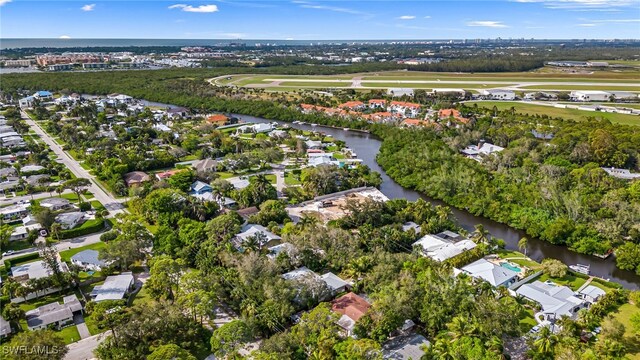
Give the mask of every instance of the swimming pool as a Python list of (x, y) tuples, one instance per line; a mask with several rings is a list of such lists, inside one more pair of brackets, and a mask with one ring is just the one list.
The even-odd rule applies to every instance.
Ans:
[(519, 272), (523, 271), (520, 268), (512, 265), (507, 262), (504, 262), (500, 263), (500, 266), (508, 269), (519, 273)]

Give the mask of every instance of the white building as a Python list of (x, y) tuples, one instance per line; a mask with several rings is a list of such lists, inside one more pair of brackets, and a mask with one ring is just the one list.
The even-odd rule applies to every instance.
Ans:
[(131, 272), (127, 272), (119, 275), (107, 277), (102, 285), (95, 286), (90, 295), (94, 300), (96, 302), (107, 300), (119, 300), (123, 299), (133, 285), (134, 283), (134, 278)]
[(588, 307), (588, 304), (583, 300), (577, 297), (571, 289), (565, 286), (559, 286), (549, 282), (544, 282), (536, 281), (532, 283), (523, 285), (516, 290), (516, 294), (538, 303), (542, 308), (539, 315), (543, 316), (545, 320), (557, 320), (566, 315), (571, 318), (575, 318), (579, 310)]
[(484, 90), (480, 90), (480, 95), (486, 99), (497, 100), (514, 100), (515, 98), (515, 92), (510, 90), (496, 89), (482, 89)]
[(640, 178), (640, 173), (635, 173), (629, 172), (631, 171), (627, 169), (613, 168), (603, 167), (602, 169), (609, 175), (618, 178), (628, 180)]
[(486, 281), (495, 287), (503, 286), (508, 287), (515, 282), (518, 276), (518, 273), (514, 271), (490, 262), (485, 259), (480, 259), (461, 268), (462, 272), (472, 277)]
[(472, 249), (476, 247), (476, 244), (472, 241), (460, 235), (450, 231), (445, 231), (436, 235), (430, 234), (426, 235), (414, 243), (413, 242), (413, 247), (418, 249), (424, 257), (426, 256), (440, 262), (456, 256), (464, 252)]
[(504, 148), (493, 144), (481, 141), (476, 145), (471, 145), (461, 151), (465, 156), (472, 159), (480, 162), (484, 156), (488, 156), (493, 154), (504, 150)]
[(608, 92), (595, 90), (586, 91), (582, 90), (577, 91), (572, 91), (570, 94), (570, 99), (574, 101), (581, 101), (585, 102), (592, 101), (609, 101), (612, 94)]

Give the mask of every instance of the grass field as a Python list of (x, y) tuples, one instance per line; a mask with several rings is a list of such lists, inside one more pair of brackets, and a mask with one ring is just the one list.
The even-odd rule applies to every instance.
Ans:
[(585, 120), (589, 117), (604, 118), (609, 120), (614, 123), (640, 126), (640, 116), (623, 114), (598, 112), (587, 111), (574, 109), (567, 109), (557, 108), (550, 106), (539, 105), (532, 103), (512, 102), (489, 101), (466, 102), (471, 107), (475, 102), (480, 107), (492, 108), (495, 106), (500, 110), (506, 110), (514, 107), (518, 113), (533, 115), (547, 115), (551, 117), (558, 117), (566, 119), (581, 120)]
[(630, 319), (633, 314), (640, 312), (640, 308), (634, 305), (630, 304), (624, 304), (612, 315), (625, 326), (625, 332), (624, 336), (626, 345), (629, 352), (626, 357), (633, 360), (640, 360), (640, 336), (634, 333), (633, 329), (630, 322)]
[(546, 87), (541, 85), (521, 86), (520, 89), (531, 90), (564, 90), (568, 91), (573, 90), (591, 90), (614, 91), (640, 92), (640, 87), (632, 84), (627, 85), (621, 84), (615, 86), (607, 85), (597, 85), (599, 86), (591, 85), (557, 85), (549, 85)]
[(68, 250), (63, 251), (59, 253), (62, 261), (69, 262), (71, 257), (79, 252), (86, 250), (100, 250), (102, 249), (107, 245), (103, 242), (97, 242), (99, 243), (92, 244), (85, 246)]

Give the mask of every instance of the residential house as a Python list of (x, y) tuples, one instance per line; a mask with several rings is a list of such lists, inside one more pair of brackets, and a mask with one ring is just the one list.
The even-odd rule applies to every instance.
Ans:
[(262, 225), (252, 224), (247, 224), (242, 227), (240, 233), (236, 235), (232, 242), (238, 250), (242, 250), (244, 243), (252, 238), (258, 238), (259, 242), (257, 245), (260, 249), (269, 243), (276, 240), (281, 240), (281, 237), (271, 232)]
[(158, 180), (164, 180), (169, 178), (179, 172), (184, 171), (181, 169), (176, 169), (174, 170), (170, 170), (162, 172), (156, 173), (155, 175)]
[(597, 302), (600, 298), (606, 294), (605, 291), (600, 288), (593, 285), (589, 285), (584, 288), (578, 292), (578, 296), (588, 302), (593, 303)]
[(477, 145), (471, 145), (467, 147), (461, 151), (465, 156), (476, 161), (481, 162), (483, 157), (491, 155), (495, 153), (500, 152), (504, 150), (504, 148), (484, 141), (480, 141)]
[(480, 259), (461, 268), (462, 273), (464, 273), (472, 277), (486, 281), (490, 284), (495, 287), (503, 286), (508, 288), (511, 285), (517, 281), (518, 276), (517, 272), (490, 262), (485, 259)]
[(247, 133), (267, 133), (273, 130), (274, 128), (272, 124), (266, 123), (255, 123), (257, 124), (248, 125), (244, 125), (237, 128), (236, 133), (236, 134)]
[(75, 212), (70, 212), (58, 214), (55, 218), (55, 222), (59, 224), (63, 230), (67, 230), (72, 229), (84, 222), (85, 218), (85, 213), (81, 212), (73, 211)]
[(577, 297), (571, 289), (565, 286), (561, 286), (548, 282), (533, 281), (535, 282), (523, 285), (516, 290), (516, 294), (540, 304), (541, 308), (540, 314), (536, 314), (536, 317), (540, 315), (546, 320), (553, 321), (557, 320), (566, 315), (570, 318), (575, 319), (579, 310), (588, 307), (588, 303), (584, 300)]
[(333, 311), (341, 315), (340, 319), (338, 320), (338, 324), (344, 331), (347, 336), (353, 336), (353, 330), (357, 321), (363, 316), (364, 316), (371, 306), (371, 305), (368, 301), (352, 292), (350, 292), (332, 301), (332, 311)]
[(68, 199), (59, 197), (54, 197), (50, 198), (47, 198), (40, 201), (40, 206), (48, 209), (52, 211), (57, 211), (65, 209), (71, 207), (71, 203)]
[(218, 126), (222, 126), (227, 124), (228, 123), (230, 119), (226, 116), (222, 114), (216, 114), (207, 117), (206, 121), (211, 124)]
[(147, 182), (151, 180), (150, 176), (146, 173), (141, 171), (134, 171), (132, 172), (126, 173), (124, 176), (124, 181), (128, 187), (137, 186), (141, 185), (142, 183)]
[(4, 178), (4, 179), (12, 177), (17, 177), (17, 171), (15, 168), (11, 167), (7, 167), (3, 168), (0, 168), (0, 178)]
[(22, 108), (29, 108), (34, 106), (36, 101), (36, 98), (32, 96), (27, 96), (27, 97), (20, 99), (19, 100), (19, 107)]
[(366, 107), (364, 103), (360, 101), (349, 101), (338, 105), (338, 108), (343, 109), (351, 110), (354, 111), (358, 111), (362, 110)]
[(52, 92), (40, 90), (42, 91), (38, 91), (32, 95), (34, 97), (40, 100), (46, 101), (49, 100), (53, 99), (53, 94), (51, 93)]
[(129, 292), (134, 283), (134, 278), (131, 272), (126, 272), (119, 275), (107, 277), (102, 285), (96, 285), (92, 290), (90, 295), (95, 302), (98, 302), (106, 300), (122, 300)]
[(381, 108), (385, 108), (386, 104), (386, 100), (382, 99), (372, 99), (368, 101), (368, 104), (369, 108), (374, 109)]
[(438, 116), (439, 120), (444, 121), (449, 121), (453, 120), (453, 121), (465, 124), (469, 123), (470, 119), (463, 117), (459, 111), (455, 109), (440, 109), (438, 112)]
[(476, 247), (476, 244), (472, 241), (460, 235), (450, 231), (445, 231), (438, 234), (430, 234), (426, 235), (414, 243), (413, 242), (413, 247), (417, 249), (424, 256), (426, 256), (440, 262), (456, 256), (464, 252), (472, 249)]
[(297, 250), (293, 244), (286, 242), (270, 247), (267, 250), (268, 252), (266, 256), (274, 262), (281, 253), (285, 253), (291, 258), (295, 257)]
[(10, 235), (9, 241), (15, 241), (22, 240), (28, 238), (30, 232), (33, 231), (37, 231), (41, 229), (43, 227), (38, 223), (30, 225), (24, 225), (15, 227)]
[(231, 178), (227, 179), (227, 183), (228, 182), (232, 185), (233, 185), (236, 190), (240, 190), (246, 188), (250, 183), (248, 179), (240, 177), (234, 177), (236, 178)]
[(420, 104), (398, 101), (392, 101), (388, 107), (387, 106), (387, 111), (403, 115), (404, 117), (415, 118), (418, 114), (420, 112), (421, 106)]
[(1, 316), (0, 317), (0, 339), (4, 338), (8, 336), (12, 333), (12, 329), (10, 323)]
[(26, 165), (22, 167), (21, 167), (20, 171), (22, 174), (35, 173), (45, 170), (45, 167), (38, 165)]
[(210, 193), (214, 190), (213, 189), (210, 185), (201, 181), (197, 180), (191, 186), (191, 194), (194, 195), (201, 195), (205, 193)]
[(205, 173), (209, 172), (216, 171), (218, 165), (218, 161), (208, 158), (206, 159), (200, 160), (193, 163), (192, 166), (195, 171), (199, 173)]
[(82, 305), (75, 294), (64, 297), (62, 304), (56, 302), (41, 306), (33, 310), (27, 311), (25, 314), (28, 328), (32, 331), (42, 329), (46, 329), (52, 326), (59, 330), (67, 325), (73, 324), (74, 313), (81, 313), (83, 309)]
[(99, 252), (95, 250), (88, 249), (79, 252), (73, 255), (70, 259), (72, 264), (76, 265), (86, 270), (99, 271), (108, 264), (104, 261), (99, 259)]
[(29, 214), (28, 208), (29, 204), (17, 204), (15, 205), (11, 205), (0, 209), (0, 216), (2, 216), (3, 221), (10, 222), (20, 220)]
[(391, 340), (384, 344), (383, 349), (383, 359), (396, 360), (420, 360), (425, 353), (424, 348), (430, 346), (430, 342), (423, 336), (419, 334), (412, 334), (414, 335), (404, 336)]
[[(37, 279), (47, 277), (52, 275), (52, 273), (42, 260), (38, 260), (40, 261), (36, 261), (15, 266), (11, 268), (11, 275), (13, 279), (19, 282), (25, 282), (30, 279)], [(62, 271), (67, 271), (67, 267), (65, 263), (60, 263), (60, 267)]]
[(48, 174), (34, 174), (36, 175), (31, 175), (25, 178), (26, 183), (32, 186), (42, 186), (47, 184), (50, 177)]
[(331, 291), (333, 295), (349, 290), (351, 289), (351, 285), (336, 275), (330, 272), (320, 275), (320, 278), (326, 283), (328, 287)]

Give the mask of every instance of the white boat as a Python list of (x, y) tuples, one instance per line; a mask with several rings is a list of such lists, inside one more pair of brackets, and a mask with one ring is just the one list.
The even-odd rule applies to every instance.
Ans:
[(590, 265), (576, 264), (574, 265), (570, 265), (569, 268), (574, 271), (580, 273), (588, 275), (590, 272)]
[(349, 128), (343, 128), (344, 131), (349, 131)]
[(313, 127), (317, 126), (317, 124), (313, 123), (310, 125)]

